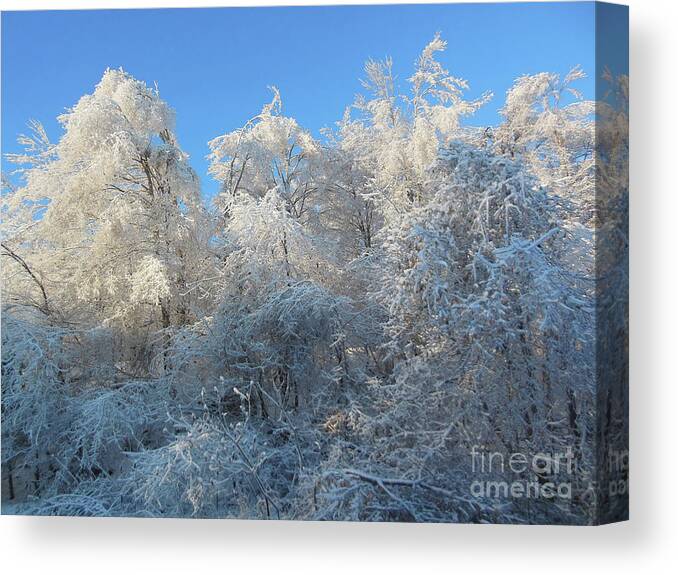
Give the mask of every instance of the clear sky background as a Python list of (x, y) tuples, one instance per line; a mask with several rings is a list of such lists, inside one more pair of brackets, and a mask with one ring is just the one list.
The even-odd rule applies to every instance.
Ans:
[[(594, 98), (594, 3), (478, 4), (260, 8), (117, 10), (2, 12), (2, 153), (19, 151), (16, 138), (31, 117), (43, 122), (53, 142), (62, 135), (56, 117), (94, 89), (106, 68), (122, 68), (150, 85), (157, 81), (161, 96), (176, 110), (178, 139), (200, 176), (206, 196), (213, 195), (219, 186), (207, 174), (208, 140), (239, 127), (270, 100), (269, 84), (281, 90), (284, 111), (317, 136), (321, 128), (334, 125), (359, 91), (364, 61), (391, 56), (401, 89), (406, 90), (416, 57), (438, 30), (449, 45), (441, 60), (452, 74), (470, 81), (470, 98), (491, 90), (496, 97), (467, 122), (476, 125), (496, 124), (505, 93), (519, 75), (550, 71), (564, 74), (578, 63), (590, 76), (579, 85), (586, 98)], [(3, 170), (10, 169), (3, 157)]]

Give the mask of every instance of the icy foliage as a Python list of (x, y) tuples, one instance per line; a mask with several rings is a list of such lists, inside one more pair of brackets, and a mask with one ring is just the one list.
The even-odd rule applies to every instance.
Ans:
[(212, 151), (210, 173), (223, 184), (219, 203), (226, 211), (230, 203), (238, 194), (247, 194), (254, 197), (260, 197), (275, 189), (286, 204), (287, 208), (294, 217), (302, 219), (309, 208), (309, 199), (316, 190), (310, 168), (319, 151), (319, 147), (310, 134), (301, 128), (294, 119), (282, 116), (282, 104), (279, 92), (273, 87), (274, 99), (262, 108), (262, 112), (240, 129), (212, 140), (209, 144)]

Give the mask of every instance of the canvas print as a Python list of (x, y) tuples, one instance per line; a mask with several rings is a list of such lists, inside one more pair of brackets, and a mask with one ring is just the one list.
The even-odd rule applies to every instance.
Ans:
[(2, 17), (2, 514), (407, 522), (595, 525), (628, 518), (628, 8), (594, 2), (3, 12)]

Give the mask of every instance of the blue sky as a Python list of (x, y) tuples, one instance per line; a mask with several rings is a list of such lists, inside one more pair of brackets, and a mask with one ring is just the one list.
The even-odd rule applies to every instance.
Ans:
[(594, 96), (594, 4), (585, 3), (475, 4), (321, 7), (2, 12), (2, 152), (18, 151), (15, 139), (32, 117), (42, 122), (55, 142), (61, 134), (55, 117), (92, 91), (105, 69), (120, 67), (150, 84), (157, 82), (162, 97), (176, 110), (178, 139), (201, 177), (206, 195), (214, 194), (218, 186), (207, 174), (207, 141), (240, 126), (270, 100), (269, 85), (276, 85), (281, 91), (285, 114), (292, 116), (316, 135), (322, 127), (334, 124), (359, 91), (364, 60), (392, 56), (401, 89), (405, 89), (417, 55), (438, 30), (448, 42), (448, 49), (440, 59), (454, 75), (468, 79), (473, 97), (491, 89), (496, 97), (469, 122), (477, 125), (494, 124), (505, 93), (517, 76), (545, 71), (564, 73), (579, 63), (590, 76), (579, 85), (587, 98)]

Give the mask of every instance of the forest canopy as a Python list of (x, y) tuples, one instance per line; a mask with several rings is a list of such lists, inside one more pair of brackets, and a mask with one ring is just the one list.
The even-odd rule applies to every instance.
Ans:
[[(58, 118), (64, 133), (55, 144), (38, 121), (19, 140), (26, 152), (9, 156), (19, 175), (2, 180), (2, 429), (3, 503), (18, 513), (87, 515), (389, 521), (589, 523), (595, 521), (590, 488), (594, 468), (595, 394), (596, 234), (619, 228), (627, 210), (627, 77), (607, 78), (615, 106), (585, 100), (576, 88), (584, 72), (576, 66), (564, 77), (548, 72), (518, 78), (505, 97), (498, 125), (473, 127), (473, 114), (494, 95), (469, 100), (467, 82), (446, 70), (437, 58), (447, 45), (437, 34), (417, 59), (405, 93), (397, 93), (390, 60), (366, 62), (362, 93), (335, 126), (318, 139), (285, 113), (279, 90), (244, 126), (209, 141), (210, 175), (221, 187), (213, 203), (204, 200), (199, 179), (175, 136), (175, 114), (157, 91), (122, 70), (106, 70), (96, 88)], [(577, 468), (568, 500), (495, 500), (468, 490), (474, 479), (469, 454), (478, 449), (500, 453), (571, 453)], [(624, 279), (626, 238), (609, 233), (611, 248), (602, 260), (610, 286)], [(604, 207), (595, 203), (596, 177), (605, 182)], [(605, 130), (596, 131), (596, 115), (606, 114)], [(558, 482), (557, 470), (533, 479)], [(494, 469), (495, 480), (511, 476), (510, 470)], [(599, 304), (618, 310), (616, 296)]]

